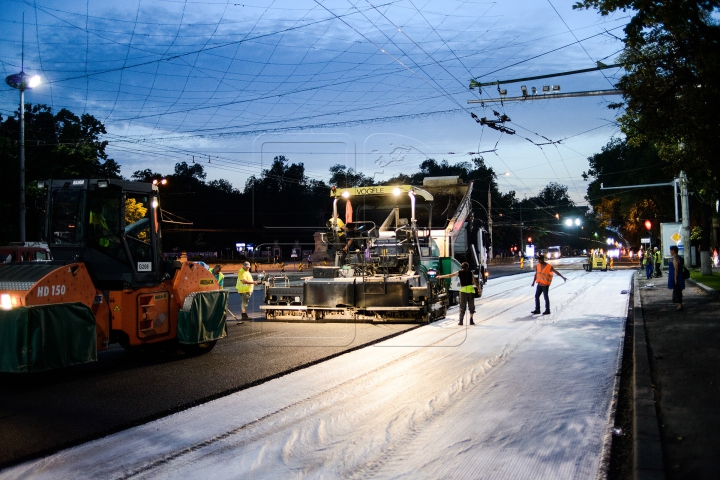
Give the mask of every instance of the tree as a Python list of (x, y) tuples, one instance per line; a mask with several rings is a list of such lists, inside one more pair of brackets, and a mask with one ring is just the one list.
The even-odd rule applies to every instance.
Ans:
[[(105, 151), (108, 142), (101, 139), (106, 133), (104, 125), (90, 114), (84, 114), (78, 117), (65, 108), (54, 114), (49, 106), (27, 104), (25, 116), (25, 147), (27, 222), (27, 239), (39, 240), (42, 209), (37, 207), (42, 196), (35, 187), (37, 181), (43, 179), (88, 178), (120, 178), (120, 167), (113, 159), (109, 159)], [(14, 116), (3, 119), (0, 115), (0, 160), (3, 165), (13, 166), (4, 171), (5, 188), (0, 191), (0, 208), (4, 211), (19, 212), (19, 168), (14, 167), (19, 164), (19, 111)], [(18, 239), (18, 220), (14, 215), (6, 218), (0, 227), (0, 243)]]
[(649, 143), (643, 143), (633, 146), (627, 140), (613, 139), (598, 153), (588, 158), (590, 168), (582, 176), (589, 181), (586, 198), (593, 207), (599, 228), (619, 228), (625, 239), (634, 245), (638, 245), (641, 237), (646, 235), (645, 231), (639, 227), (642, 219), (654, 219), (657, 223), (674, 221), (673, 197), (670, 193), (670, 186), (653, 187), (622, 190), (601, 190), (601, 184), (608, 187), (662, 183), (672, 182), (672, 167), (661, 159), (655, 146)]
[(221, 179), (217, 180), (213, 180), (208, 182), (208, 186), (217, 191), (222, 192), (227, 194), (240, 193), (239, 190), (235, 189), (229, 181), (225, 179)]
[(198, 182), (202, 183), (206, 179), (207, 175), (204, 171), (203, 165), (193, 163), (192, 165), (188, 165), (186, 161), (175, 164), (174, 176), (183, 178), (188, 180), (193, 179)]
[(151, 183), (155, 180), (159, 180), (164, 177), (161, 173), (154, 172), (150, 169), (145, 169), (143, 170), (138, 170), (133, 173), (131, 177), (132, 181)]
[(354, 170), (353, 168), (349, 168), (341, 164), (337, 164), (331, 167), (330, 166), (331, 177), (329, 181), (330, 185), (334, 185), (340, 188), (358, 187), (365, 186), (370, 186), (374, 184), (374, 179)]
[[(656, 147), (660, 157), (671, 165), (674, 176), (684, 169), (693, 187), (703, 199), (703, 239), (701, 245), (701, 257), (703, 272), (709, 272), (710, 210), (720, 190), (720, 146), (717, 140), (720, 136), (720, 124), (716, 109), (720, 102), (720, 87), (716, 79), (720, 77), (720, 25), (711, 17), (720, 7), (719, 0), (672, 0), (661, 2), (650, 0), (584, 0), (575, 4), (574, 8), (597, 8), (602, 16), (618, 10), (633, 10), (633, 16), (625, 31), (625, 47), (620, 59), (627, 72), (616, 85), (623, 91), (625, 112), (618, 120), (631, 145), (650, 143)], [(624, 104), (615, 104), (616, 109)]]
[(304, 164), (300, 163), (291, 163), (287, 157), (281, 155), (275, 157), (269, 169), (264, 169), (259, 177), (253, 176), (246, 181), (244, 194), (252, 198), (252, 203), (258, 224), (269, 227), (306, 227), (310, 232), (322, 226), (329, 216), (329, 187), (322, 182), (309, 179), (305, 174)]

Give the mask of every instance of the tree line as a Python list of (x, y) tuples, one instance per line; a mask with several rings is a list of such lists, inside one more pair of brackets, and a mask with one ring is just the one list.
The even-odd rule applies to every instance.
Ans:
[[(147, 169), (135, 171), (130, 180), (149, 182), (166, 178), (168, 182), (160, 187), (165, 250), (217, 251), (221, 256), (229, 256), (237, 241), (256, 244), (271, 243), (312, 242), (314, 232), (323, 229), (332, 212), (332, 204), (329, 193), (331, 186), (346, 187), (376, 185), (377, 181), (345, 165), (338, 164), (330, 167), (330, 178), (328, 182), (307, 177), (303, 163), (294, 163), (282, 155), (276, 157), (268, 168), (248, 178), (241, 191), (225, 179), (209, 180), (202, 164), (178, 162), (171, 173)], [(43, 194), (36, 189), (37, 180), (53, 178), (121, 178), (120, 165), (106, 154), (107, 140), (101, 139), (106, 132), (104, 125), (90, 114), (76, 115), (64, 108), (55, 114), (49, 106), (27, 104), (26, 109), (26, 154), (27, 238), (31, 241), (40, 240), (44, 213)], [(488, 190), (492, 201), (493, 241), (496, 252), (508, 251), (529, 236), (538, 244), (565, 245), (569, 234), (560, 225), (566, 215), (585, 215), (570, 199), (565, 186), (552, 182), (535, 196), (519, 199), (514, 191), (503, 193), (498, 188), (496, 173), (480, 156), (468, 162), (450, 164), (445, 160), (425, 159), (414, 172), (399, 175), (380, 183), (421, 185), (424, 178), (430, 176), (458, 176), (465, 182), (474, 182), (473, 205), (476, 220), (487, 224)], [(5, 187), (0, 190), (0, 204), (5, 212), (17, 212), (19, 208), (18, 136), (19, 123), (17, 115), (0, 120), (0, 157), (6, 166)], [(8, 215), (0, 228), (0, 243), (5, 244), (19, 237), (17, 215)]]

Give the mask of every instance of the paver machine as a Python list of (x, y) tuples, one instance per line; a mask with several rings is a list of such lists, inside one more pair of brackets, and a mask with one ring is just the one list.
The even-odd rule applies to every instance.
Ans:
[[(268, 320), (389, 322), (430, 322), (444, 317), (447, 309), (456, 299), (459, 286), (457, 279), (437, 281), (435, 276), (460, 270), (460, 261), (468, 261), (480, 279), (481, 285), (486, 277), (486, 251), (483, 246), (479, 251), (468, 232), (473, 229), (471, 201), (472, 184), (462, 184), (458, 177), (426, 178), (422, 186), (402, 185), (331, 189), (332, 215), (320, 240), (330, 260), (327, 266), (318, 266), (318, 248), (312, 273), (300, 286), (265, 284), (265, 305), (260, 306)], [(340, 202), (345, 204), (344, 223), (337, 210)]]
[(45, 236), (53, 261), (0, 264), (0, 372), (33, 372), (50, 370), (95, 361), (99, 350), (105, 350), (115, 341), (127, 349), (173, 341), (186, 351), (200, 353), (211, 350), (218, 339), (226, 336), (225, 320), (228, 292), (220, 289), (212, 273), (198, 263), (164, 260), (161, 251), (161, 214), (157, 185), (109, 179), (44, 180), (37, 185), (47, 193)]

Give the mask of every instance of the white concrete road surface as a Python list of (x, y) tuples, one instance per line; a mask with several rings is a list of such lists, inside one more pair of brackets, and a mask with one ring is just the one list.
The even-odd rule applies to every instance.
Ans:
[(550, 290), (552, 315), (530, 315), (534, 305), (530, 274), (514, 275), (489, 282), (476, 312), (477, 327), (457, 326), (457, 309), (451, 309), (448, 318), (376, 345), (350, 353), (189, 410), (1, 472), (0, 478), (176, 478), (181, 479), (266, 478), (353, 478), (594, 479), (605, 466), (609, 440), (611, 402), (618, 371), (628, 305), (632, 271), (590, 272), (568, 270), (566, 283), (556, 277)]

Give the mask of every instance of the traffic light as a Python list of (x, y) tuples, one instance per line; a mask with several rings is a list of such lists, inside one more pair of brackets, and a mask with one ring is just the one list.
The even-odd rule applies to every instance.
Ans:
[(649, 220), (645, 220), (644, 225), (645, 228), (649, 231), (653, 230), (652, 229), (652, 222)]
[(532, 244), (532, 237), (527, 237), (527, 242), (528, 244)]

